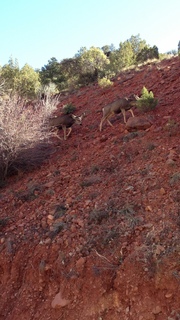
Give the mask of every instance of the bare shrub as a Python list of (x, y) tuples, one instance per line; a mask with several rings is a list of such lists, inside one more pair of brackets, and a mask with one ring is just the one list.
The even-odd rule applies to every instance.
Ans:
[(26, 158), (30, 163), (31, 159), (31, 153), (29, 150), (38, 150), (37, 146), (49, 142), (49, 139), (52, 134), (48, 129), (46, 125), (47, 120), (56, 108), (56, 101), (48, 99), (43, 103), (37, 103), (36, 108), (32, 110), (27, 107), (24, 107), (22, 101), (20, 102), (15, 96), (7, 101), (2, 101), (0, 107), (0, 181), (3, 181), (6, 177), (10, 168), (12, 169), (15, 164), (17, 165), (18, 160), (26, 162)]

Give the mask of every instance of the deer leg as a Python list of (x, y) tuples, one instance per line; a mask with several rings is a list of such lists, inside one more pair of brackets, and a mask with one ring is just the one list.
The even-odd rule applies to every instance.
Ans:
[(131, 112), (132, 116), (135, 117), (132, 109), (130, 109), (129, 112)]
[(107, 121), (109, 124), (109, 125), (113, 127), (113, 125), (108, 118)]
[(111, 118), (114, 114), (114, 112), (111, 112), (111, 113), (107, 115), (106, 119), (110, 126), (113, 127), (113, 125), (110, 121), (110, 116)]
[(112, 128), (113, 126), (114, 125), (110, 122), (109, 118), (115, 113), (113, 112), (112, 112), (108, 114), (107, 115), (102, 117), (100, 125), (100, 132), (102, 129), (102, 125), (105, 120), (107, 120), (107, 121)]
[(125, 124), (127, 122), (126, 119), (125, 109), (121, 109), (123, 115), (124, 121)]
[(104, 119), (103, 117), (100, 123), (100, 131), (102, 131), (102, 125), (105, 120), (108, 120), (106, 121), (110, 124), (109, 125), (113, 127), (113, 126), (109, 119), (107, 118), (109, 117), (105, 117)]
[(59, 130), (57, 129), (55, 130), (53, 130), (53, 136), (57, 137), (59, 140), (63, 140), (62, 139), (59, 135)]
[(100, 124), (99, 129), (101, 133), (102, 130), (102, 125), (104, 121), (104, 118), (102, 118)]
[(67, 135), (67, 138), (69, 136), (72, 130), (72, 126), (71, 128), (70, 126), (69, 131)]
[(67, 138), (66, 133), (66, 126), (62, 126), (63, 131), (64, 135), (64, 140), (68, 139)]

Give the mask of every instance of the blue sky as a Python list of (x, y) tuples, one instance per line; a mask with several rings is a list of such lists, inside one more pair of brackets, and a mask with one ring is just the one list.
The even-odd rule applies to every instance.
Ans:
[(119, 43), (139, 34), (141, 39), (145, 40), (151, 46), (156, 45), (161, 53), (177, 49), (180, 38), (180, 0), (28, 0), (0, 0), (0, 65), (2, 66), (7, 63), (10, 57), (18, 60), (20, 68), (26, 63), (35, 69), (43, 67), (53, 56), (59, 61), (64, 59), (73, 57), (82, 46), (88, 49), (92, 46), (98, 47), (113, 44), (117, 50)]

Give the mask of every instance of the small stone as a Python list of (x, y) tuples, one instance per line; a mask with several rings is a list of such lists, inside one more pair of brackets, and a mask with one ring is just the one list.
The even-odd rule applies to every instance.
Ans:
[(104, 142), (108, 139), (107, 136), (103, 135), (100, 139), (100, 142)]
[(160, 189), (160, 194), (163, 195), (166, 193), (165, 189), (163, 188)]
[(81, 258), (80, 257), (78, 261), (77, 259), (76, 266), (76, 267), (78, 271), (82, 271), (84, 267), (85, 261), (86, 263), (86, 258), (82, 257)]
[(48, 239), (45, 239), (44, 243), (46, 244), (50, 244), (51, 243), (51, 239), (50, 238), (46, 238)]
[(46, 229), (47, 228), (47, 224), (45, 220), (44, 219), (41, 221), (41, 225), (43, 229)]
[(152, 223), (148, 223), (142, 226), (145, 228), (149, 228), (148, 229), (153, 227), (153, 224)]
[(160, 245), (157, 245), (156, 249), (156, 253), (155, 251), (156, 255), (162, 254), (160, 253), (164, 251), (164, 247)]
[(91, 200), (86, 200), (85, 202), (85, 206), (89, 206), (91, 204)]
[(56, 309), (67, 306), (70, 302), (70, 300), (62, 298), (62, 295), (60, 291), (58, 294), (57, 293), (51, 304), (52, 308), (55, 309)]
[(44, 184), (45, 189), (46, 188), (50, 188), (54, 185), (54, 181), (54, 180), (47, 183)]
[(54, 216), (52, 215), (48, 215), (48, 217), (46, 217), (50, 220), (53, 220), (54, 218)]
[(79, 226), (83, 228), (84, 226), (84, 221), (78, 218), (76, 222)]
[(128, 306), (125, 311), (127, 315), (130, 311), (130, 307)]
[(175, 165), (175, 161), (171, 159), (168, 159), (166, 162), (166, 164), (171, 166)]
[(1, 238), (0, 243), (3, 244), (5, 242), (5, 238)]
[(177, 157), (177, 154), (175, 150), (170, 150), (168, 157), (168, 159), (170, 159), (176, 161)]
[(152, 206), (147, 206), (146, 209), (146, 211), (148, 211), (152, 212), (153, 211), (151, 207)]
[(157, 314), (161, 313), (161, 311), (162, 311), (160, 306), (156, 306), (152, 311), (152, 313), (156, 315)]
[(133, 186), (129, 186), (124, 190), (129, 191), (130, 191), (134, 189), (134, 187)]

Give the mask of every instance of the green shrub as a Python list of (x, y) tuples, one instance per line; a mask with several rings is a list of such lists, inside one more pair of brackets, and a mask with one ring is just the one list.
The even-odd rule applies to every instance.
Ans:
[(70, 103), (63, 106), (63, 113), (65, 114), (69, 114), (73, 113), (76, 109), (77, 108)]
[(102, 88), (104, 88), (113, 86), (113, 82), (111, 81), (105, 77), (103, 77), (103, 78), (98, 80), (98, 85)]
[(137, 108), (143, 112), (147, 112), (152, 110), (155, 109), (156, 106), (158, 102), (158, 99), (154, 98), (154, 95), (152, 91), (149, 92), (145, 86), (144, 86), (141, 92), (141, 96), (140, 97), (137, 101), (136, 104)]

